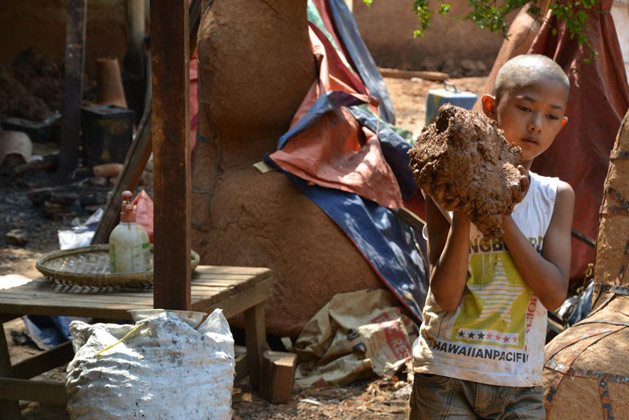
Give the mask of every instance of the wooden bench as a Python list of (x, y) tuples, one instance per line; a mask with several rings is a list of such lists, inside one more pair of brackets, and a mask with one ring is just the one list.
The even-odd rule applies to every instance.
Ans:
[[(209, 266), (200, 266), (193, 272), (191, 290), (192, 310), (208, 313), (220, 307), (227, 319), (244, 312), (245, 326), (245, 338), (247, 350), (246, 365), (253, 387), (259, 386), (263, 353), (266, 348), (264, 318), (264, 302), (272, 294), (272, 282), (270, 269), (264, 268)], [(129, 309), (153, 309), (153, 289), (127, 289), (109, 292), (91, 292), (73, 287), (60, 285), (45, 279), (36, 279), (22, 285), (0, 290), (0, 320), (4, 322), (20, 315), (36, 315), (84, 317), (107, 320), (131, 320)], [(73, 356), (71, 342), (66, 343), (19, 363), (12, 364), (10, 358), (3, 328), (0, 335), (0, 420), (20, 419), (18, 400), (31, 400), (51, 404), (66, 405), (65, 385), (58, 382), (31, 380), (36, 376), (69, 362)], [(242, 366), (236, 369), (242, 371)]]

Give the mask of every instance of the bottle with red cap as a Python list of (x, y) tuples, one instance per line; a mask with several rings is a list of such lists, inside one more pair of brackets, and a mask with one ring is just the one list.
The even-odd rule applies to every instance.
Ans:
[(149, 271), (152, 268), (150, 259), (151, 255), (149, 237), (145, 229), (136, 222), (135, 206), (131, 202), (132, 193), (125, 190), (122, 194), (123, 199), (121, 207), (120, 222), (111, 233), (109, 239), (110, 269), (111, 273), (133, 273)]

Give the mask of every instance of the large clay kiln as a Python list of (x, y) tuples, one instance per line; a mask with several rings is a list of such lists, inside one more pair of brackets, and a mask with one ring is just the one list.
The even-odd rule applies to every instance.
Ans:
[(267, 333), (296, 336), (307, 321), (337, 293), (383, 286), (374, 271), (345, 234), (308, 198), (300, 193), (283, 174), (273, 171), (262, 174), (252, 166), (276, 148), (278, 139), (287, 129), (296, 110), (315, 79), (315, 63), (308, 34), (306, 0), (253, 2), (242, 0), (214, 0), (203, 15), (198, 39), (199, 79), (199, 132), (202, 137), (197, 143), (193, 165), (192, 246), (200, 255), (202, 264), (210, 264), (270, 267), (273, 273), (274, 291), (266, 306)]
[(592, 310), (588, 317), (559, 335), (547, 345), (544, 373), (545, 400), (548, 419), (629, 419), (629, 365), (628, 361), (629, 337), (629, 277), (626, 273), (629, 262), (629, 112), (623, 121), (610, 156), (610, 164), (604, 188), (604, 197), (600, 212), (600, 222), (596, 249), (595, 280), (595, 292)]

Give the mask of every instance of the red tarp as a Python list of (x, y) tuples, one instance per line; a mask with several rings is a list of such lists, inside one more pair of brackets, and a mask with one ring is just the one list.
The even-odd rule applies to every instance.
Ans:
[[(379, 140), (372, 131), (360, 126), (345, 108), (341, 112), (326, 113), (316, 125), (298, 134), (281, 149), (276, 151), (270, 155), (271, 159), (283, 169), (313, 184), (355, 193), (388, 208), (397, 208), (402, 206), (402, 197), (398, 183), (382, 152)], [(358, 76), (344, 65), (337, 52), (322, 32), (312, 24), (309, 29), (314, 54), (318, 63), (318, 79), (313, 84), (294, 116), (291, 127), (301, 119), (323, 93), (333, 91), (345, 92), (371, 103), (371, 111), (377, 111), (375, 104), (368, 91)]]
[[(599, 218), (598, 214), (603, 195), (603, 187), (609, 163), (609, 155), (622, 120), (629, 106), (629, 91), (620, 48), (610, 10), (613, 0), (603, 0), (596, 6), (600, 9), (590, 13), (588, 35), (593, 47), (599, 53), (597, 61), (589, 63), (583, 62), (592, 53), (586, 45), (579, 46), (576, 39), (571, 39), (565, 24), (559, 24), (555, 18), (548, 15), (528, 53), (539, 53), (550, 57), (563, 67), (570, 80), (571, 90), (567, 113), (570, 121), (559, 134), (551, 148), (534, 161), (532, 170), (543, 175), (556, 176), (569, 183), (576, 192), (575, 214), (573, 228), (596, 239)], [(588, 263), (594, 262), (594, 249), (573, 238), (571, 279), (582, 279)], [(558, 30), (556, 36), (551, 33), (554, 29)]]

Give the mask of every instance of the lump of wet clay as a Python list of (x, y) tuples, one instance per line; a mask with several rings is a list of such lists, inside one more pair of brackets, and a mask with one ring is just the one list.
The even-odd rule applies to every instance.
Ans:
[(517, 166), (521, 160), (521, 149), (507, 142), (502, 131), (497, 126), (495, 122), (484, 115), (474, 113), (462, 108), (447, 104), (442, 106), (435, 122), (423, 129), (414, 146), (409, 152), (411, 169), (419, 187), (438, 204), (448, 211), (459, 210), (468, 215), (477, 228), (488, 238), (495, 238), (502, 235), (501, 221), (503, 216), (511, 213), (514, 206), (524, 198), (529, 185), (528, 178)]

